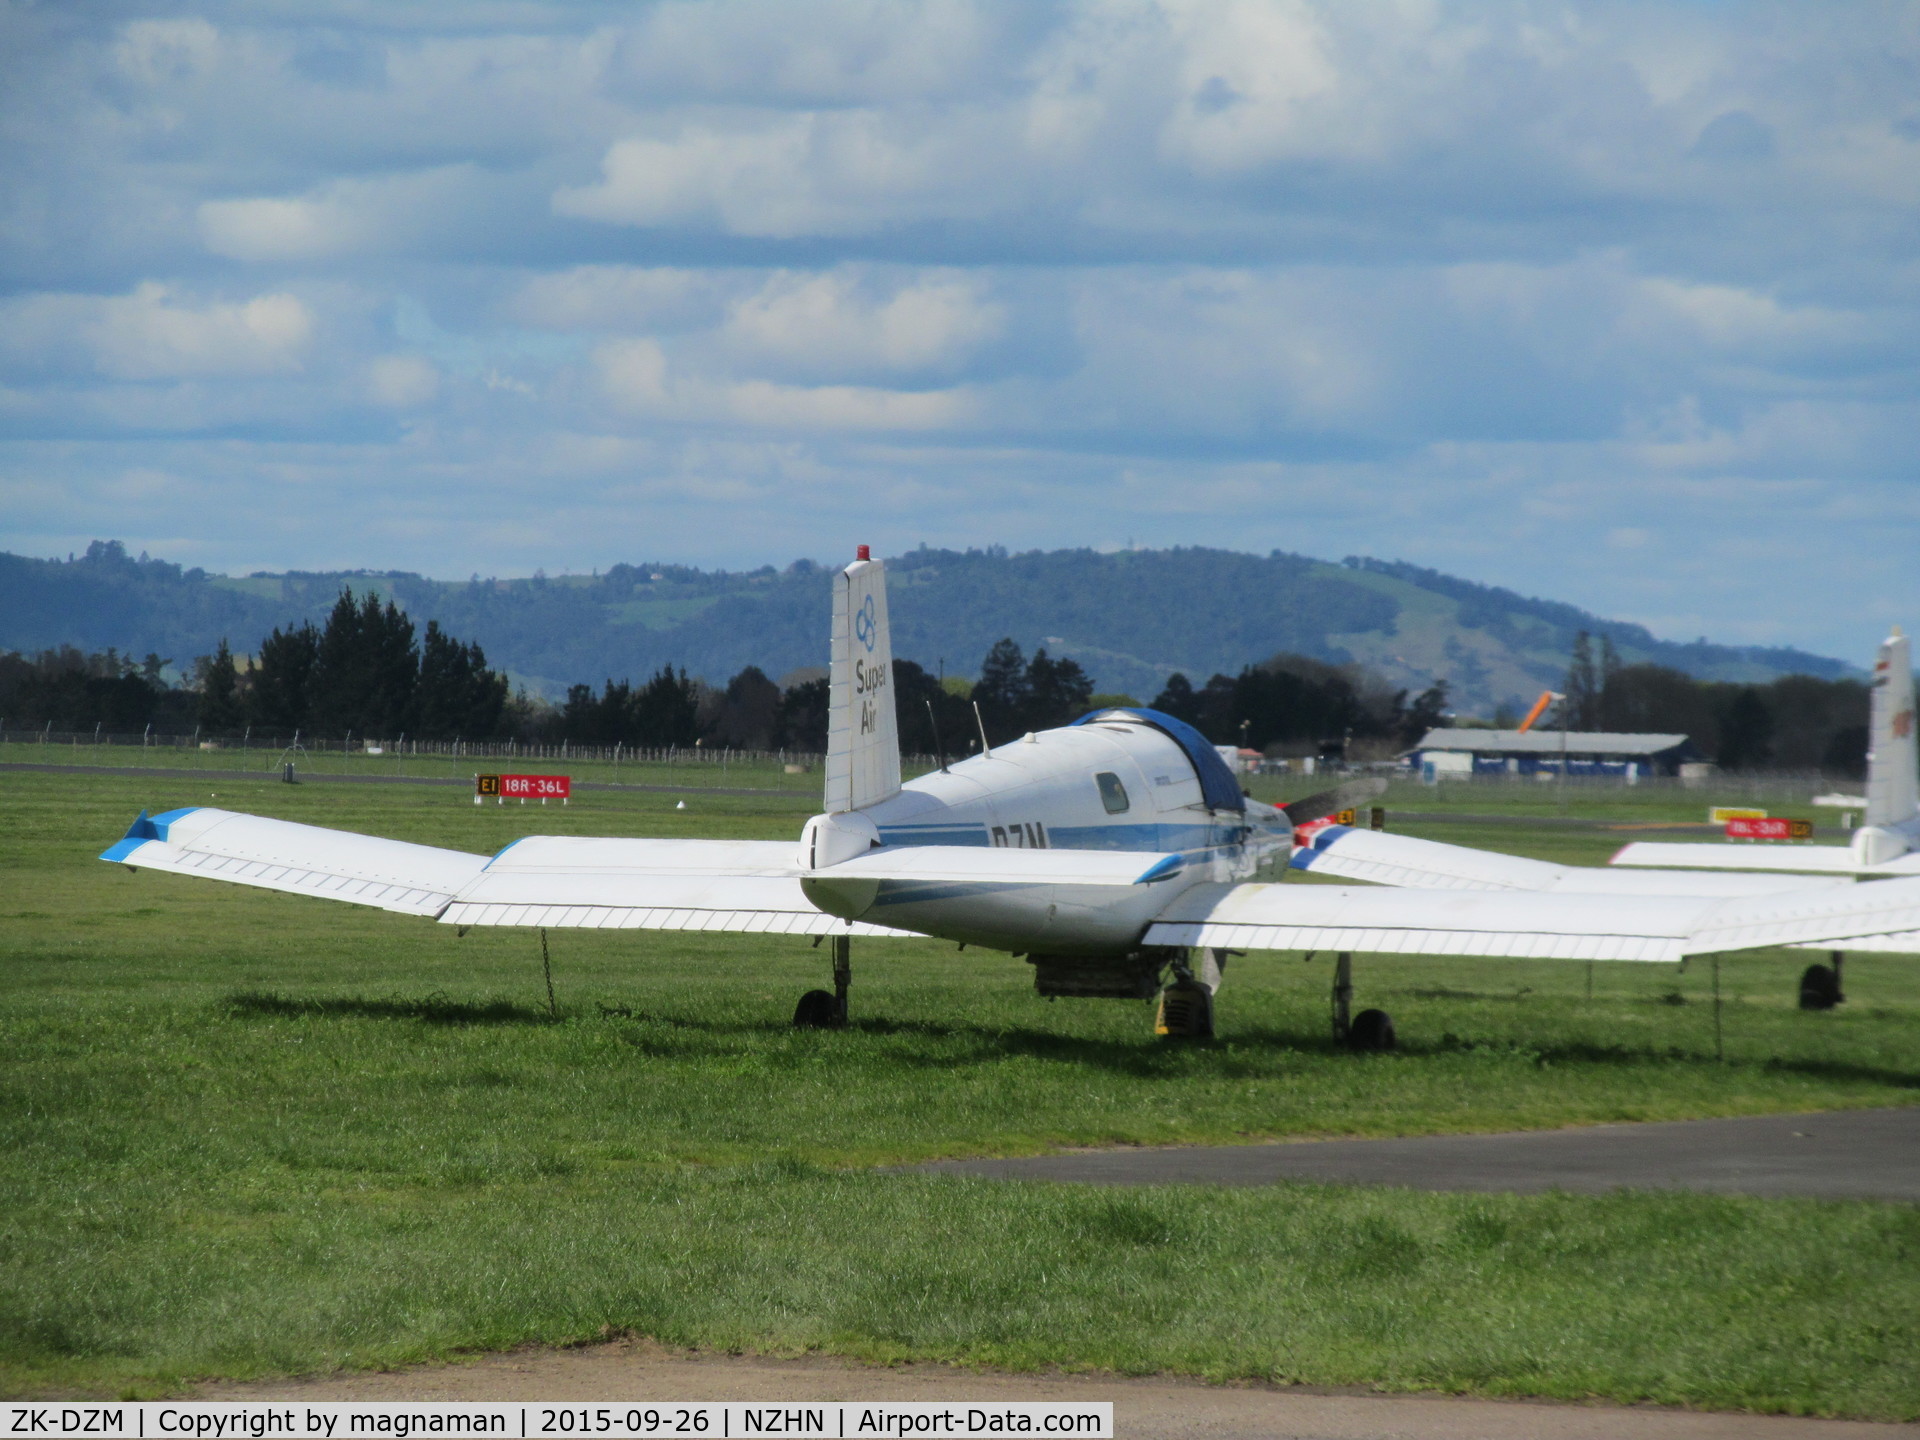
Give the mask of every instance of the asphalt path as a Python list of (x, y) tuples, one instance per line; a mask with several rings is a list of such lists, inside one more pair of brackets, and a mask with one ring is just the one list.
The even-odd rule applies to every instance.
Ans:
[(872, 1366), (817, 1355), (795, 1359), (679, 1351), (641, 1340), (565, 1349), (530, 1349), (482, 1357), (468, 1363), (201, 1386), (193, 1398), (210, 1401), (258, 1400), (579, 1401), (940, 1401), (963, 1404), (1017, 1401), (1108, 1401), (1114, 1405), (1115, 1435), (1173, 1440), (1532, 1440), (1865, 1440), (1920, 1435), (1920, 1426), (1593, 1404), (1571, 1405), (1248, 1385), (1214, 1385), (1179, 1377), (1123, 1377), (1106, 1374), (1015, 1374), (926, 1363)]
[(1920, 1202), (1920, 1105), (1908, 1107), (1676, 1122), (1597, 1126), (1551, 1131), (1370, 1140), (1309, 1141), (1214, 1147), (1146, 1148), (1073, 1152), (1036, 1157), (935, 1162), (917, 1169), (1000, 1179), (1117, 1185), (1158, 1184), (1260, 1185), (1292, 1181), (1398, 1186), (1425, 1190), (1534, 1193), (1552, 1190), (1598, 1193), (1620, 1189), (1676, 1189), (1710, 1193)]

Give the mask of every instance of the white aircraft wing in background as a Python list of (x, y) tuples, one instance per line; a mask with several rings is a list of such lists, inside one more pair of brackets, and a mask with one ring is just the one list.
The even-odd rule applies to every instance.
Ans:
[(1582, 895), (1256, 884), (1194, 886), (1175, 898), (1146, 932), (1147, 943), (1160, 945), (1554, 959), (1674, 962), (1691, 955), (1833, 940), (1918, 929), (1908, 917), (1920, 917), (1920, 879), (1768, 897)]
[(1796, 845), (1763, 848), (1760, 844), (1661, 842), (1634, 842), (1622, 848), (1609, 863), (1621, 867), (1683, 867), (1703, 870), (1789, 872), (1853, 876), (1920, 876), (1920, 853), (1906, 852), (1877, 863), (1867, 863), (1855, 848), (1826, 845)]
[[(1784, 882), (1772, 876), (1734, 873), (1616, 870), (1587, 866), (1568, 866), (1406, 836), (1333, 825), (1320, 832), (1290, 860), (1291, 868), (1390, 887), (1449, 890), (1524, 891), (1563, 894), (1722, 896), (1781, 894)], [(1850, 879), (1808, 876), (1785, 887), (1795, 890), (1848, 886)], [(1672, 848), (1696, 852), (1709, 848), (1696, 845)], [(1920, 875), (1920, 862), (1906, 872)]]

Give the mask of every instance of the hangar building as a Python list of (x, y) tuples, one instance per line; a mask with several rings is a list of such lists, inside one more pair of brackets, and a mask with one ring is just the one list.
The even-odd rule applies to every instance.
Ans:
[(1627, 733), (1493, 730), (1433, 729), (1402, 757), (1427, 781), (1476, 775), (1558, 775), (1562, 762), (1563, 744), (1567, 776), (1619, 777), (1631, 781), (1644, 777), (1676, 775), (1682, 765), (1700, 758), (1689, 737), (1683, 734), (1635, 734)]

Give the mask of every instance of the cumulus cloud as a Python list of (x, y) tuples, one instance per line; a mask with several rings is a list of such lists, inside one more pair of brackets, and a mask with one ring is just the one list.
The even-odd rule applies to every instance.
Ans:
[(390, 355), (379, 357), (370, 364), (367, 375), (369, 392), (376, 403), (397, 410), (416, 409), (432, 403), (438, 396), (440, 385), (440, 372), (431, 362), (418, 355)]
[[(618, 546), (638, 515), (660, 553), (733, 563), (792, 556), (857, 508), (895, 525), (899, 543), (1123, 543), (1128, 537), (1395, 554), (1666, 623), (1752, 625), (1804, 643), (1887, 600), (1916, 535), (1907, 460), (1920, 394), (1911, 216), (1920, 199), (1919, 35), (1896, 6), (1814, 11), (1546, 3), (1340, 5), (1329, 0), (819, 0), (672, 0), (620, 13), (520, 0), (510, 7), (415, 7), (403, 24), (232, 7), (137, 17), (32, 8), (7, 17), (14, 60), (0, 105), (0, 481), (16, 488), (0, 546), (65, 549), (116, 512), (216, 563), (280, 535), (286, 564), (548, 565), (526, 537)], [(382, 515), (355, 554), (322, 555), (269, 508), (294, 486), (395, 491), (480, 496), (473, 524), (415, 554), (446, 507)], [(1687, 556), (1761, 554), (1785, 531), (1854, 589), (1795, 606), (1710, 580)], [(781, 518), (768, 539), (731, 522), (747, 499)], [(208, 474), (205, 493), (126, 478)], [(568, 526), (538, 507), (565, 486)]]
[(314, 321), (305, 303), (290, 293), (267, 293), (240, 302), (194, 301), (164, 283), (147, 280), (125, 296), (41, 295), (9, 304), (6, 349), (17, 363), (48, 359), (63, 350), (78, 350), (100, 375), (117, 380), (154, 380), (193, 377), (251, 377), (299, 370), (313, 337)]
[(799, 386), (758, 379), (734, 379), (676, 372), (661, 346), (651, 339), (607, 342), (593, 356), (606, 394), (627, 411), (697, 425), (733, 423), (752, 427), (809, 431), (920, 431), (952, 428), (966, 423), (975, 413), (975, 399), (962, 388), (920, 391), (844, 385)]
[(999, 336), (1006, 322), (1005, 308), (987, 297), (979, 279), (954, 272), (925, 275), (891, 286), (869, 283), (858, 270), (844, 267), (828, 273), (776, 272), (757, 292), (734, 303), (726, 320), (725, 338), (744, 355), (771, 360), (787, 369), (817, 374), (877, 373), (908, 374), (952, 369)]

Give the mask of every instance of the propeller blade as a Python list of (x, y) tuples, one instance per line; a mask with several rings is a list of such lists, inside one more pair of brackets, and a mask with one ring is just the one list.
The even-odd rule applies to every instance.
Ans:
[(1380, 795), (1388, 788), (1388, 781), (1380, 776), (1347, 781), (1332, 789), (1311, 795), (1280, 807), (1291, 825), (1298, 826), (1359, 805)]

